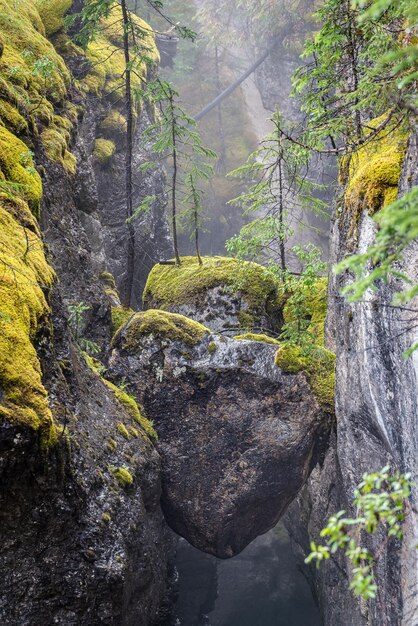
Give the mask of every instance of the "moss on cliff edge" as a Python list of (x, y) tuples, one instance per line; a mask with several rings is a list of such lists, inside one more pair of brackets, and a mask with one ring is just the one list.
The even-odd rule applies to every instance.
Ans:
[(128, 351), (135, 351), (141, 347), (141, 339), (145, 336), (151, 335), (157, 338), (172, 341), (180, 341), (189, 345), (195, 345), (200, 342), (209, 330), (199, 323), (189, 319), (184, 316), (159, 310), (146, 310), (148, 311), (138, 313), (132, 317), (126, 326), (122, 327), (115, 336), (115, 341), (123, 332), (123, 347)]
[[(43, 445), (52, 445), (57, 440), (57, 430), (48, 404), (47, 393), (42, 383), (42, 374), (34, 343), (39, 325), (48, 321), (49, 309), (44, 293), (53, 284), (54, 274), (45, 258), (42, 241), (39, 237), (36, 224), (32, 220), (28, 207), (22, 200), (13, 200), (9, 197), (0, 195), (0, 341), (0, 419), (23, 427), (27, 427), (39, 433)], [(22, 223), (28, 226), (23, 228)]]
[(334, 412), (335, 363), (335, 355), (330, 351), (320, 347), (314, 347), (309, 352), (303, 351), (300, 347), (292, 345), (282, 345), (276, 353), (275, 362), (283, 371), (295, 374), (301, 372), (306, 376), (312, 391), (321, 407), (328, 412)]
[[(182, 257), (182, 266), (157, 264), (150, 272), (143, 294), (144, 305), (148, 301), (162, 309), (167, 309), (171, 307), (194, 302), (202, 293), (217, 286), (222, 286), (242, 296), (249, 306), (248, 310), (241, 312), (249, 317), (247, 322), (252, 322), (253, 313), (261, 311), (269, 304), (275, 307), (280, 307), (281, 299), (278, 294), (277, 282), (262, 266), (255, 263), (240, 261), (234, 258), (213, 256), (215, 257), (203, 257), (203, 264), (200, 265), (195, 257)], [(242, 327), (251, 326), (251, 323), (242, 323)]]
[[(340, 164), (340, 179), (342, 184), (346, 185), (344, 203), (349, 216), (349, 226), (348, 239), (357, 238), (358, 220), (363, 209), (367, 209), (369, 216), (396, 200), (402, 165), (405, 155), (407, 140), (407, 133), (390, 122), (373, 140), (363, 146), (353, 155), (343, 158)], [(368, 125), (372, 128), (379, 126), (384, 120), (385, 115), (371, 121)]]

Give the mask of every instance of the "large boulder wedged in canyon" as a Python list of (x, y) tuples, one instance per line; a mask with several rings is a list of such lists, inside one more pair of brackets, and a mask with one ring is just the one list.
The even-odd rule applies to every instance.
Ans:
[(199, 549), (222, 558), (232, 557), (259, 535), (273, 527), (305, 482), (318, 455), (322, 439), (327, 430), (327, 414), (317, 401), (304, 375), (286, 373), (274, 364), (277, 346), (252, 340), (239, 341), (211, 334), (201, 325), (182, 316), (158, 311), (146, 311), (131, 318), (115, 337), (107, 374), (115, 383), (124, 380), (142, 405), (146, 416), (153, 421), (158, 434), (157, 447), (162, 460), (163, 482), (162, 506), (169, 525)]

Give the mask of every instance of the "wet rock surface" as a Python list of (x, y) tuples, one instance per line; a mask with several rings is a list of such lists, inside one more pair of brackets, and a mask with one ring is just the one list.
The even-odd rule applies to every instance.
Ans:
[(257, 536), (273, 527), (302, 486), (318, 456), (322, 434), (326, 429), (326, 420), (303, 375), (284, 374), (274, 363), (275, 346), (251, 341), (237, 341), (207, 334), (199, 342), (192, 345), (151, 334), (141, 336), (134, 344), (128, 330), (133, 318), (115, 339), (109, 365), (108, 375), (116, 382), (124, 378), (144, 409), (147, 417), (153, 420), (159, 437), (157, 447), (161, 457), (163, 482), (162, 505), (167, 522), (178, 533), (199, 549), (222, 558), (228, 558), (238, 553)]

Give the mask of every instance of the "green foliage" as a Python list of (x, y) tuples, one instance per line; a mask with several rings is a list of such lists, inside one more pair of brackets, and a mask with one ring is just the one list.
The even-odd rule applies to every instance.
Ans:
[(74, 340), (80, 349), (90, 355), (98, 354), (100, 351), (100, 347), (94, 342), (84, 337), (85, 323), (85, 315), (88, 310), (90, 310), (90, 306), (83, 302), (79, 302), (68, 306), (69, 317), (68, 318), (68, 324), (72, 333)]
[(304, 208), (308, 208), (318, 214), (323, 216), (325, 205), (313, 194), (321, 185), (310, 182), (306, 175), (310, 155), (310, 151), (298, 144), (287, 140), (286, 124), (277, 112), (272, 118), (274, 129), (260, 144), (259, 148), (249, 156), (246, 163), (229, 174), (229, 176), (250, 180), (249, 189), (230, 202), (243, 207), (245, 215), (252, 214), (257, 215), (256, 219), (243, 227), (239, 235), (233, 237), (226, 243), (227, 251), (241, 258), (249, 258), (253, 260), (262, 260), (267, 254), (270, 258), (279, 256), (282, 271), (286, 270), (286, 261), (285, 244), (293, 232), (289, 224), (290, 217)]
[[(158, 79), (149, 84), (142, 94), (150, 99), (153, 104), (159, 106), (161, 115), (157, 123), (146, 130), (144, 135), (153, 139), (152, 150), (163, 159), (168, 159), (172, 168), (171, 185), (171, 216), (174, 250), (177, 264), (181, 263), (178, 247), (177, 236), (178, 196), (179, 188), (186, 187), (186, 205), (191, 204), (193, 234), (197, 237), (202, 209), (202, 195), (198, 188), (199, 181), (208, 179), (212, 171), (209, 161), (216, 158), (216, 153), (204, 145), (195, 120), (189, 116), (179, 104), (177, 92), (169, 82)], [(185, 214), (185, 219), (190, 222), (190, 208)]]
[(329, 519), (327, 526), (321, 532), (321, 537), (326, 538), (326, 544), (321, 546), (311, 542), (311, 552), (306, 559), (306, 564), (316, 560), (318, 568), (320, 563), (328, 559), (339, 550), (343, 550), (352, 566), (350, 587), (356, 595), (368, 600), (375, 598), (377, 590), (373, 575), (374, 559), (380, 555), (382, 546), (379, 546), (374, 555), (360, 543), (366, 534), (373, 534), (382, 529), (387, 537), (386, 541), (391, 538), (403, 539), (402, 525), (405, 518), (412, 485), (410, 474), (391, 473), (388, 466), (377, 472), (363, 475), (363, 479), (354, 492), (354, 506), (356, 510), (356, 517), (347, 517), (345, 511), (340, 511)]

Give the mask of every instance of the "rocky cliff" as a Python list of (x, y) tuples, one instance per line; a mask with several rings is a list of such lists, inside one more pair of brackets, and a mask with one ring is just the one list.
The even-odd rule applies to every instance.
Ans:
[[(1, 624), (148, 624), (161, 622), (167, 590), (172, 539), (164, 521), (159, 502), (161, 490), (160, 460), (152, 442), (153, 430), (130, 397), (90, 369), (67, 332), (67, 305), (83, 302), (88, 312), (78, 331), (103, 349), (112, 336), (109, 298), (98, 274), (110, 268), (121, 279), (124, 253), (121, 172), (123, 127), (126, 123), (120, 112), (109, 109), (119, 90), (121, 53), (114, 32), (97, 47), (82, 53), (63, 32), (63, 15), (72, 3), (23, 0), (13, 3), (1, 0), (0, 9), (0, 213), (1, 267), (0, 344), (1, 348), (0, 387), (1, 572), (3, 582), (0, 603)], [(163, 217), (162, 172), (157, 170), (146, 179), (138, 181), (138, 197), (153, 192), (159, 200), (141, 228), (150, 241), (164, 242), (167, 230)], [(152, 113), (144, 108), (138, 112), (136, 144)], [(97, 55), (107, 56), (111, 48), (112, 62), (94, 64)], [(138, 237), (138, 258), (146, 251)], [(143, 159), (143, 145), (135, 158)]]
[[(305, 553), (308, 548), (308, 535), (315, 540), (329, 515), (341, 509), (350, 511), (354, 487), (360, 482), (363, 473), (376, 470), (387, 464), (404, 472), (411, 472), (415, 481), (417, 474), (417, 420), (418, 408), (416, 356), (405, 360), (403, 354), (416, 340), (416, 316), (415, 311), (392, 307), (392, 296), (400, 287), (395, 280), (380, 285), (376, 292), (369, 291), (361, 302), (350, 304), (339, 295), (340, 289), (353, 279), (348, 272), (331, 280), (329, 293), (328, 340), (337, 355), (336, 372), (336, 429), (323, 465), (315, 469), (303, 494), (291, 508), (288, 518), (288, 528)], [(364, 624), (389, 625), (409, 625), (417, 622), (417, 555), (415, 550), (417, 525), (414, 494), (405, 528), (405, 539), (401, 545), (394, 542), (385, 547), (383, 536), (377, 536), (369, 546), (382, 552), (376, 570), (378, 597), (369, 606), (357, 601), (348, 589), (349, 567), (345, 561), (334, 558), (317, 573), (313, 573), (326, 625), (357, 626)], [(418, 157), (416, 128), (412, 128), (409, 140), (396, 134), (390, 139), (362, 149), (349, 165), (344, 179), (345, 192), (337, 210), (332, 230), (332, 261), (337, 261), (354, 252), (363, 251), (373, 243), (376, 228), (371, 215), (391, 200), (404, 193), (417, 183), (417, 163)], [(411, 245), (399, 267), (413, 282), (417, 282), (418, 248)]]

